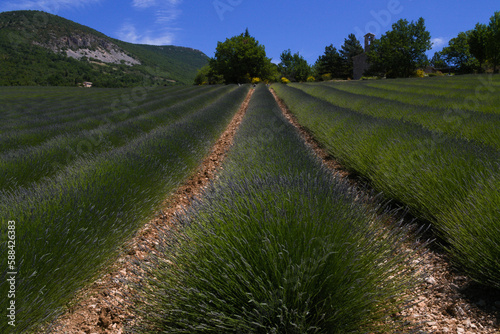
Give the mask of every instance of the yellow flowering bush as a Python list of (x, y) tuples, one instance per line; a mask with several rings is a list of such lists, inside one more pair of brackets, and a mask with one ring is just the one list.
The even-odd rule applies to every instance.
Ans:
[(328, 81), (332, 79), (332, 75), (331, 73), (327, 73), (322, 75), (321, 76), (322, 81)]
[(415, 77), (422, 78), (426, 77), (425, 76), (425, 74), (424, 70), (420, 69), (418, 69), (415, 73)]

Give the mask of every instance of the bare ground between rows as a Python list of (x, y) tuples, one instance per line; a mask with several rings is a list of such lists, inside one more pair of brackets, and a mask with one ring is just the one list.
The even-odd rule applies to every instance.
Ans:
[(140, 321), (133, 310), (132, 290), (133, 283), (140, 281), (141, 263), (148, 263), (150, 256), (154, 254), (161, 238), (159, 234), (172, 227), (171, 222), (176, 215), (182, 214), (193, 198), (201, 194), (211, 181), (215, 179), (228, 150), (232, 143), (237, 130), (243, 118), (254, 90), (251, 88), (240, 108), (212, 149), (210, 154), (202, 163), (193, 176), (177, 189), (162, 205), (162, 209), (156, 214), (155, 218), (146, 224), (126, 245), (123, 252), (111, 268), (106, 269), (107, 273), (97, 280), (89, 287), (80, 292), (68, 309), (51, 324), (44, 329), (44, 333), (69, 333), (73, 334), (110, 333), (125, 333), (127, 328)]
[[(426, 252), (422, 252), (414, 262), (423, 278), (421, 283), (413, 295), (415, 303), (406, 309), (399, 315), (407, 321), (420, 327), (419, 333), (500, 333), (500, 291), (478, 285), (465, 275), (453, 267), (446, 253), (439, 246), (431, 244), (424, 246)], [(370, 193), (375, 193), (364, 180), (354, 173), (352, 173), (327, 152), (308, 130), (300, 125), (295, 117), (289, 110), (283, 100), (282, 101), (271, 88), (272, 93), (284, 115), (290, 123), (294, 125), (304, 140), (322, 160), (325, 165), (335, 174), (348, 180), (350, 184), (359, 189), (364, 189)], [(409, 215), (405, 218), (409, 221), (415, 221)]]

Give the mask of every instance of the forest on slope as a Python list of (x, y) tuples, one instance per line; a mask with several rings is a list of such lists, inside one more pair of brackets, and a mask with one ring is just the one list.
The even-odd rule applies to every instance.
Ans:
[[(91, 81), (95, 87), (132, 87), (142, 85), (157, 85), (192, 84), (198, 69), (208, 63), (208, 57), (200, 51), (189, 48), (174, 46), (158, 46), (131, 44), (111, 38), (95, 30), (58, 16), (39, 11), (14, 11), (0, 13), (0, 86), (76, 86), (85, 81)], [(70, 53), (81, 57), (69, 57)]]

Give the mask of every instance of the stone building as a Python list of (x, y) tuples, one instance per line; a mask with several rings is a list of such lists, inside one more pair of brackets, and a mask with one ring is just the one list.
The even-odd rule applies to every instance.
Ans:
[(364, 73), (369, 67), (367, 52), (369, 52), (371, 44), (375, 38), (375, 34), (369, 33), (364, 36), (365, 38), (365, 42), (364, 53), (361, 54), (357, 56), (353, 57), (353, 79), (355, 80), (360, 80)]

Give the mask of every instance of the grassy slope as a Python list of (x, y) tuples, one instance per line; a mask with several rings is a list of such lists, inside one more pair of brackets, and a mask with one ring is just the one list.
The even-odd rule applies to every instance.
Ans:
[(193, 84), (197, 71), (208, 63), (208, 57), (200, 51), (189, 48), (173, 46), (163, 46), (141, 45), (126, 43), (127, 42), (114, 41), (119, 45), (140, 59), (142, 63), (160, 71), (165, 71), (164, 75), (186, 84)]
[[(70, 86), (85, 81), (90, 81), (99, 87), (126, 87), (144, 85), (171, 85), (173, 81), (186, 84), (192, 84), (198, 69), (207, 63), (208, 57), (199, 51), (188, 48), (172, 46), (158, 46), (136, 45), (115, 40), (88, 27), (70, 21), (58, 16), (37, 11), (17, 11), (0, 13), (0, 85), (63, 85)], [(75, 35), (92, 36), (104, 41), (117, 44), (128, 54), (141, 61), (142, 65), (130, 66), (113, 64), (105, 65), (75, 60), (33, 44), (33, 42), (48, 44), (55, 39)], [(96, 48), (95, 44), (89, 48)]]

